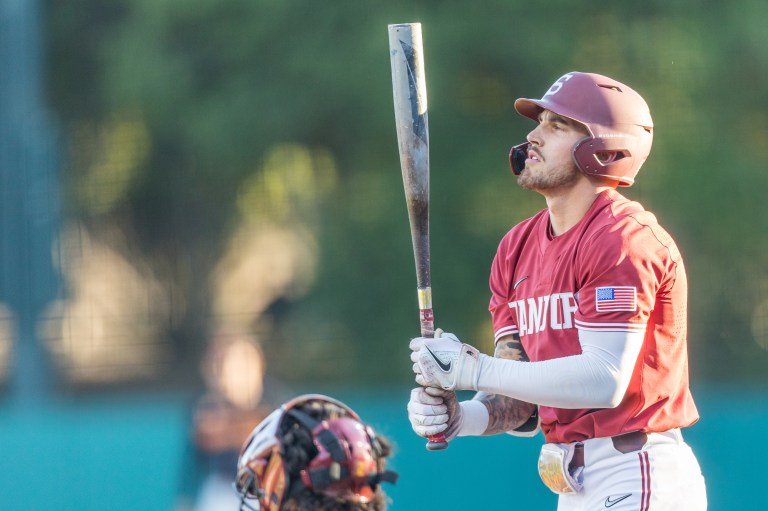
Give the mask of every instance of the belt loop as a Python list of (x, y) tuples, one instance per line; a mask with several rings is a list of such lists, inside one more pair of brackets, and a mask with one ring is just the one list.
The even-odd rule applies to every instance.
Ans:
[(619, 452), (625, 454), (627, 453), (641, 450), (645, 445), (648, 439), (648, 435), (641, 431), (637, 431), (615, 436), (611, 438), (614, 448)]

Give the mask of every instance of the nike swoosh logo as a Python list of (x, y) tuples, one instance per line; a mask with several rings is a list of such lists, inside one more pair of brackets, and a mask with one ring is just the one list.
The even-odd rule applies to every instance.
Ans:
[(622, 501), (630, 497), (633, 494), (627, 494), (614, 499), (613, 500), (610, 496), (606, 498), (605, 502), (604, 507), (609, 508)]
[(431, 351), (428, 346), (424, 346), (430, 354), (443, 372), (450, 372), (452, 365), (452, 360), (447, 363), (444, 362)]
[(513, 290), (517, 288), (519, 284), (520, 284), (524, 281), (530, 277), (528, 276), (526, 276), (516, 281), (513, 285)]

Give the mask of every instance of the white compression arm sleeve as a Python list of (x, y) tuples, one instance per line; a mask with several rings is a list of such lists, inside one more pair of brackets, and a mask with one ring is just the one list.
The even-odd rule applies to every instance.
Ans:
[(460, 406), (462, 409), (462, 415), (463, 421), (456, 436), (479, 436), (484, 434), (488, 426), (489, 420), (489, 412), (485, 405), (479, 401), (475, 400), (460, 401)]
[(538, 362), (524, 362), (484, 356), (478, 380), (478, 390), (507, 396), (541, 405), (562, 408), (614, 408), (622, 401), (643, 343), (644, 334), (640, 332), (599, 332), (578, 330), (582, 354)]

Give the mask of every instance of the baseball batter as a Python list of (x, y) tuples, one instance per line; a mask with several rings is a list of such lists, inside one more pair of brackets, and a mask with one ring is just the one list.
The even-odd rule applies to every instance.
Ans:
[[(652, 147), (653, 125), (646, 101), (630, 87), (605, 76), (571, 71), (557, 80), (541, 99), (518, 99), (514, 106), (520, 114), (537, 122), (524, 144), (513, 147), (509, 159), (520, 186), (542, 194), (548, 208), (515, 226), (501, 239), (490, 273), (490, 305), (496, 344), (495, 357), (487, 356), (450, 334), (438, 332), (436, 338), (415, 338), (411, 344), (416, 380), (421, 386), (412, 391), (408, 409), (413, 430), (422, 437), (444, 431), (449, 441), (458, 436), (507, 433), (529, 437), (543, 430), (545, 441), (537, 464), (542, 481), (559, 496), (558, 510), (706, 510), (705, 484), (697, 461), (680, 430), (695, 423), (699, 417), (689, 389), (686, 335), (687, 280), (682, 258), (672, 238), (641, 205), (622, 196), (616, 188), (631, 185)], [(455, 390), (478, 390), (472, 401), (457, 402)]]

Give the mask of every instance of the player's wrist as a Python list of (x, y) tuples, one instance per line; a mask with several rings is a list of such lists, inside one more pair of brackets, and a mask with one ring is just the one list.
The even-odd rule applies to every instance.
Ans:
[(484, 360), (490, 358), (469, 344), (462, 344), (460, 366), (453, 385), (453, 389), (458, 390), (468, 390), (477, 391)]
[(492, 358), (482, 353), (468, 345), (464, 345), (471, 349), (474, 353), (474, 359), (470, 357), (466, 360), (458, 377), (456, 388), (462, 390), (469, 390), (478, 391), (483, 369), (487, 359)]
[(487, 408), (482, 402), (474, 400), (467, 400), (459, 403), (461, 411), (461, 423), (456, 436), (478, 436), (482, 435), (486, 432), (489, 421), (489, 413)]

